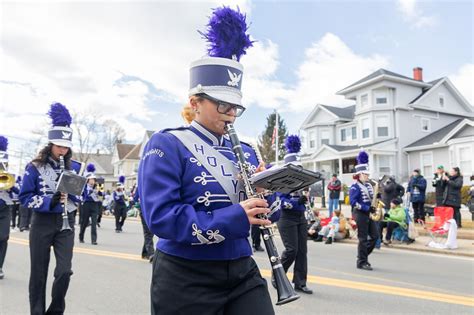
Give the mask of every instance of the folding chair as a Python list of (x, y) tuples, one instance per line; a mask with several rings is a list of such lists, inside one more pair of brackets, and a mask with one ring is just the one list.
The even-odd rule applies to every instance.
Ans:
[(425, 223), (421, 220), (418, 221), (429, 234), (433, 242), (440, 244), (442, 239), (447, 236), (448, 231), (443, 228), (445, 223), (449, 220), (453, 218), (453, 214), (454, 210), (450, 207), (435, 207), (434, 212), (434, 221)]

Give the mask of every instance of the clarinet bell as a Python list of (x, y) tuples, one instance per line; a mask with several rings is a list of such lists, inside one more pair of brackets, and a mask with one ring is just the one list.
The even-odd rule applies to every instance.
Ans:
[(71, 230), (71, 228), (69, 224), (68, 216), (63, 214), (63, 222), (62, 226), (61, 231), (67, 230)]
[(293, 287), (284, 273), (284, 271), (280, 272), (279, 273), (276, 269), (274, 272), (274, 276), (277, 288), (277, 292), (278, 300), (276, 304), (277, 305), (282, 305), (291, 302), (300, 298), (300, 297), (295, 291)]

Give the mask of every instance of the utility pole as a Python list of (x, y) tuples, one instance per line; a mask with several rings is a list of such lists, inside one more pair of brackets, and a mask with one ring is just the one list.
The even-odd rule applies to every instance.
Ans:
[(275, 120), (276, 118), (275, 125), (276, 132), (275, 141), (275, 165), (278, 165), (278, 160), (279, 152), (278, 147), (279, 149), (279, 132), (278, 117), (278, 113), (276, 109), (275, 111)]

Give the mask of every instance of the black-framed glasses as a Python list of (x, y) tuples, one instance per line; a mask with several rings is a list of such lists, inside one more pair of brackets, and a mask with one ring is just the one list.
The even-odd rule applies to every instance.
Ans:
[(199, 94), (198, 96), (208, 100), (215, 104), (217, 107), (217, 111), (222, 114), (225, 114), (231, 116), (239, 117), (242, 115), (246, 108), (240, 105), (230, 103), (219, 100), (212, 97), (206, 94)]

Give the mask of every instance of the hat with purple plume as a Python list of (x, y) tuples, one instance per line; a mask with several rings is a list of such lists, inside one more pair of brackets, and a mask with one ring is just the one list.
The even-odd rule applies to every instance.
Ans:
[(72, 135), (73, 131), (70, 126), (72, 122), (72, 118), (68, 110), (65, 106), (60, 103), (53, 103), (50, 107), (48, 114), (52, 121), (52, 128), (48, 132), (48, 141), (56, 145), (67, 147), (72, 147)]
[(358, 174), (362, 173), (367, 174), (369, 174), (369, 167), (368, 163), (369, 161), (369, 157), (368, 155), (364, 150), (360, 151), (356, 159), (357, 160), (357, 164), (355, 167), (357, 175)]
[(117, 185), (118, 188), (124, 188), (125, 178), (126, 177), (122, 175), (120, 176), (119, 177)]
[(287, 153), (284, 158), (285, 163), (290, 163), (298, 165), (301, 165), (298, 152), (299, 153), (301, 149), (301, 141), (298, 135), (290, 135), (286, 138), (285, 142), (285, 146), (287, 151)]
[(89, 163), (86, 168), (86, 171), (84, 175), (87, 179), (95, 179), (97, 178), (95, 174), (96, 169), (94, 164), (93, 163)]
[(241, 90), (243, 71), (243, 66), (239, 63), (240, 57), (246, 53), (246, 49), (252, 46), (253, 42), (247, 33), (248, 27), (246, 20), (246, 15), (240, 12), (240, 9), (234, 10), (229, 7), (224, 6), (219, 8), (214, 9), (207, 25), (207, 30), (204, 32), (198, 31), (208, 43), (208, 57), (202, 58), (192, 63), (190, 69), (190, 85), (189, 96), (200, 94), (206, 94), (215, 99), (233, 104), (242, 105), (241, 101), (242, 95)]

